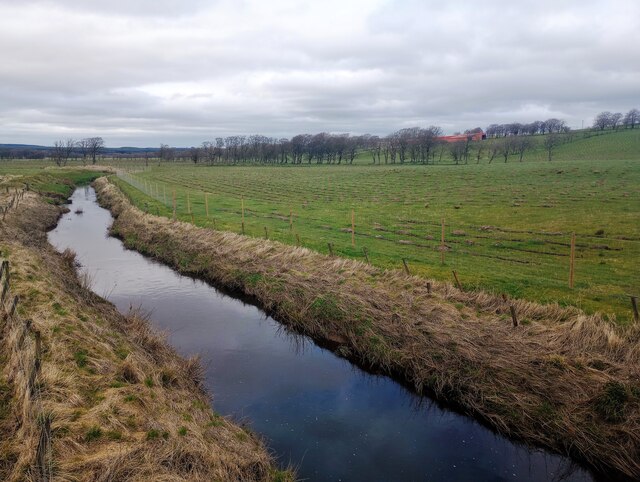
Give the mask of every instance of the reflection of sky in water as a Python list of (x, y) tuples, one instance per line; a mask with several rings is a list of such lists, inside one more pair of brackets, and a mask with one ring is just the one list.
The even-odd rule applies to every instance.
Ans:
[[(51, 242), (60, 249), (70, 247), (76, 251), (83, 266), (94, 278), (94, 290), (112, 301), (124, 312), (132, 305), (151, 312), (154, 325), (167, 332), (171, 343), (183, 354), (200, 354), (206, 370), (206, 384), (214, 395), (214, 407), (218, 412), (248, 421), (255, 430), (265, 436), (283, 463), (291, 463), (300, 468), (300, 476), (312, 480), (388, 481), (395, 480), (459, 480), (482, 481), (517, 480), (560, 480), (570, 465), (565, 459), (514, 445), (467, 418), (439, 408), (412, 395), (391, 380), (366, 374), (345, 361), (301, 338), (288, 335), (278, 324), (255, 307), (224, 295), (203, 283), (179, 276), (167, 267), (122, 248), (120, 241), (105, 236), (111, 215), (96, 205), (93, 189), (80, 189), (73, 195), (73, 208), (50, 235)], [(562, 480), (591, 480), (587, 474), (578, 470)], [(83, 208), (83, 214), (74, 214), (77, 205)]]

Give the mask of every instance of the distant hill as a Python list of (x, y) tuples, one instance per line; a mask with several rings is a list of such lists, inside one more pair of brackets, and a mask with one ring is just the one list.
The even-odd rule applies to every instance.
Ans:
[[(144, 148), (124, 146), (122, 147), (108, 147), (104, 149), (104, 153), (118, 153), (122, 154), (131, 153), (137, 153), (154, 152), (158, 151), (158, 147), (142, 147)], [(47, 146), (23, 144), (0, 144), (0, 150), (11, 149), (42, 151), (47, 151), (51, 149), (51, 146)]]

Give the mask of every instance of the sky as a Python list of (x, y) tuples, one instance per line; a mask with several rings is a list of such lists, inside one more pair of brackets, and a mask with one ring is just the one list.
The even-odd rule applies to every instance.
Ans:
[(52, 144), (57, 139), (102, 136), (108, 146), (192, 146), (221, 136), (258, 133), (275, 137), (322, 132), (384, 135), (404, 127), (439, 125), (448, 133), (495, 123), (532, 121), (556, 116), (575, 128), (591, 124), (596, 113), (605, 110), (625, 112), (640, 107), (640, 0), (484, 0), (480, 2), (441, 0), (0, 0), (0, 143)]

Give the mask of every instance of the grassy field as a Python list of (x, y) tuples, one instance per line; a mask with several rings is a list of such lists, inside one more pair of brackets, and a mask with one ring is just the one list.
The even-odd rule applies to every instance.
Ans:
[[(638, 294), (640, 278), (635, 265), (640, 257), (640, 129), (595, 134), (576, 132), (572, 141), (558, 147), (550, 164), (537, 135), (538, 147), (526, 154), (523, 163), (512, 157), (507, 164), (497, 156), (490, 165), (486, 158), (461, 166), (372, 165), (368, 153), (360, 153), (353, 166), (232, 166), (211, 168), (192, 164), (110, 160), (104, 162), (134, 173), (123, 173), (118, 184), (137, 205), (167, 216), (172, 216), (172, 192), (176, 190), (178, 218), (191, 221), (188, 203), (197, 225), (241, 232), (243, 195), (245, 211), (245, 234), (257, 237), (267, 237), (291, 244), (298, 243), (327, 254), (331, 242), (334, 254), (365, 260), (364, 247), (373, 265), (401, 269), (404, 257), (412, 273), (451, 281), (454, 269), (466, 289), (480, 288), (535, 300), (577, 306), (589, 312), (602, 311), (624, 323), (632, 319), (628, 294)], [(35, 181), (34, 188), (43, 191), (61, 190), (49, 161), (13, 161), (0, 164), (0, 173), (5, 174), (5, 182), (20, 182), (17, 176), (28, 174)], [(568, 287), (570, 240), (572, 231), (578, 235), (574, 289)], [(445, 222), (445, 264), (441, 262), (440, 238), (442, 218)], [(352, 209), (355, 215), (355, 246), (352, 246), (351, 224)], [(206, 216), (205, 192), (210, 206)]]
[[(614, 314), (621, 323), (631, 318), (628, 294), (637, 292), (640, 280), (636, 265), (640, 255), (640, 164), (636, 161), (614, 160), (610, 161), (577, 161), (471, 164), (464, 166), (387, 166), (231, 167), (155, 166), (143, 172), (122, 175), (118, 183), (131, 200), (155, 213), (171, 216), (174, 189), (179, 219), (190, 220), (189, 208), (197, 225), (241, 233), (242, 201), (245, 209), (245, 233), (257, 237), (267, 237), (291, 244), (297, 243), (327, 253), (331, 242), (334, 254), (365, 260), (364, 247), (373, 265), (401, 269), (403, 257), (413, 273), (452, 281), (452, 270), (456, 270), (465, 288), (481, 288), (539, 301), (579, 306), (588, 312), (601, 311)], [(568, 287), (571, 232), (577, 235), (575, 288)], [(441, 264), (441, 219), (445, 219), (445, 263)], [(351, 212), (355, 212), (355, 247), (351, 242)], [(206, 216), (205, 193), (210, 210)]]
[[(114, 214), (112, 232), (123, 240), (125, 246), (159, 260), (182, 273), (249, 296), (292, 331), (302, 333), (355, 362), (405, 382), (418, 393), (427, 393), (434, 399), (459, 406), (466, 414), (475, 414), (500, 431), (530, 444), (542, 444), (601, 467), (613, 467), (635, 480), (640, 476), (640, 463), (635, 456), (640, 446), (640, 389), (637, 385), (640, 353), (637, 348), (640, 325), (618, 330), (599, 316), (585, 316), (580, 310), (517, 300), (505, 303), (502, 298), (479, 291), (461, 291), (446, 283), (434, 281), (429, 285), (424, 279), (394, 270), (383, 270), (347, 259), (325, 256), (309, 250), (231, 233), (195, 227), (158, 216), (148, 216), (132, 206), (120, 190), (106, 179), (96, 181), (99, 203)], [(519, 317), (519, 325), (510, 317), (515, 312)]]

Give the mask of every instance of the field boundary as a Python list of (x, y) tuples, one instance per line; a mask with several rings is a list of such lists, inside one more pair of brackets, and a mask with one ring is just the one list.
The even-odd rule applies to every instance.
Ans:
[[(239, 169), (233, 172), (203, 168), (163, 168), (134, 174), (120, 169), (116, 182), (129, 199), (142, 210), (204, 227), (274, 240), (352, 259), (369, 262), (379, 267), (402, 269), (404, 258), (415, 274), (452, 282), (451, 270), (459, 271), (463, 286), (545, 303), (556, 301), (565, 306), (576, 306), (590, 313), (602, 313), (623, 325), (632, 321), (632, 308), (627, 294), (635, 291), (640, 282), (631, 260), (640, 252), (640, 239), (629, 223), (629, 208), (638, 194), (621, 185), (603, 185), (600, 181), (614, 182), (626, 164), (608, 178), (605, 168), (587, 164), (581, 167), (577, 176), (580, 189), (568, 187), (575, 177), (574, 167), (566, 163), (551, 169), (547, 164), (530, 183), (518, 166), (498, 180), (495, 187), (480, 188), (491, 176), (491, 171), (483, 172), (480, 180), (466, 181), (470, 174), (455, 182), (430, 190), (426, 187), (438, 182), (438, 174), (415, 168), (415, 184), (406, 174), (374, 175), (322, 172), (309, 179), (283, 170), (281, 176), (265, 168), (256, 172)], [(549, 188), (538, 196), (530, 191), (537, 180), (552, 185), (564, 186), (555, 193)], [(603, 206), (603, 216), (598, 216), (595, 200), (615, 203)], [(460, 190), (466, 182), (473, 182), (468, 199)], [(571, 240), (575, 232), (575, 247), (572, 257)], [(513, 194), (508, 182), (514, 175)]]

